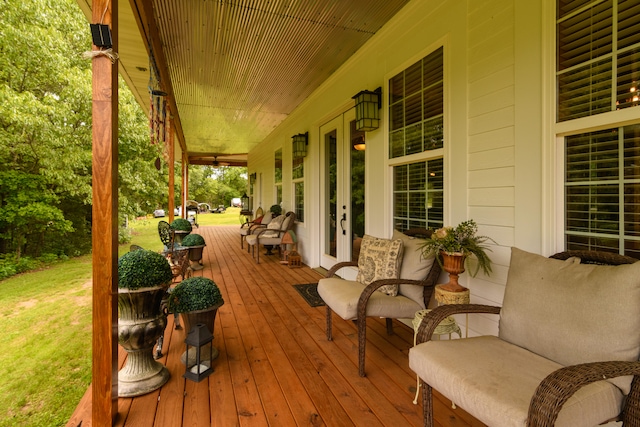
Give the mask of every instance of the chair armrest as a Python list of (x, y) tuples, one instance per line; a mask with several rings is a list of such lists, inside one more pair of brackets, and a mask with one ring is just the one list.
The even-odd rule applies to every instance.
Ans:
[(476, 304), (451, 304), (436, 307), (424, 317), (418, 329), (416, 336), (416, 345), (430, 340), (437, 326), (447, 317), (456, 314), (467, 314), (476, 313), (499, 314), (502, 307)]
[(327, 272), (325, 277), (328, 278), (332, 277), (336, 274), (339, 269), (346, 267), (357, 267), (358, 263), (353, 261), (349, 261), (347, 262), (340, 262), (336, 264)]
[(553, 426), (564, 403), (582, 386), (605, 379), (629, 375), (634, 375), (631, 392), (629, 394), (625, 403), (625, 410), (623, 414), (623, 421), (625, 426), (640, 426), (640, 362), (608, 361), (606, 362), (595, 362), (563, 367), (551, 373), (538, 385), (530, 404), (527, 420), (527, 426), (534, 426), (538, 427)]

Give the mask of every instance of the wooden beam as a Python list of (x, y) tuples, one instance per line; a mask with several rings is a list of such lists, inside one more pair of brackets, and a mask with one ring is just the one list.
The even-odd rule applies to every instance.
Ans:
[[(116, 419), (118, 407), (118, 383), (117, 379), (118, 363), (117, 328), (118, 323), (117, 302), (118, 289), (117, 285), (118, 199), (117, 165), (118, 161), (118, 64), (105, 55), (97, 54), (92, 59), (92, 91), (93, 95), (92, 112), (93, 121), (92, 132), (93, 203), (92, 212), (93, 307), (92, 352), (92, 426), (111, 426)], [(106, 24), (111, 26), (114, 53), (118, 51), (117, 0), (92, 0), (92, 23)], [(94, 52), (100, 49), (93, 45)]]
[(187, 153), (183, 150), (182, 157), (182, 181), (181, 185), (182, 205), (182, 217), (187, 218), (186, 206), (188, 198), (188, 157)]

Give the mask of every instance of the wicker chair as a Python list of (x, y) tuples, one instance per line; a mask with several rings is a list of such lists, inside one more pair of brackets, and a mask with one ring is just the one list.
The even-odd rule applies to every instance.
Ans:
[[(570, 251), (556, 254), (549, 258), (566, 261), (558, 262), (513, 248), (503, 307), (475, 304), (445, 305), (435, 308), (424, 319), (417, 331), (417, 345), (409, 351), (410, 368), (418, 374), (423, 392), (424, 426), (433, 426), (432, 386), (479, 420), (490, 425), (524, 425), (537, 427), (560, 425), (594, 425), (615, 419), (623, 420), (625, 426), (640, 426), (640, 335), (637, 331), (640, 314), (640, 263), (623, 267), (603, 267), (599, 265), (613, 265), (634, 264), (635, 259), (617, 254), (589, 251)], [(449, 316), (462, 313), (500, 314), (499, 337), (476, 337), (446, 341), (431, 341), (434, 330), (442, 320)], [(633, 376), (632, 382), (618, 382), (621, 376)], [(533, 318), (525, 316), (540, 313), (542, 318)]]
[[(332, 316), (334, 312), (345, 320), (356, 320), (358, 335), (359, 376), (365, 377), (366, 316), (385, 317), (388, 335), (393, 335), (392, 319), (405, 318), (412, 319), (417, 311), (427, 308), (441, 270), (440, 264), (432, 258), (427, 260), (423, 259), (419, 248), (423, 240), (414, 237), (429, 237), (433, 231), (418, 228), (408, 230), (403, 233), (395, 232), (393, 239), (403, 239), (403, 257), (399, 279), (387, 279), (375, 281), (366, 286), (356, 281), (345, 280), (335, 276), (338, 271), (345, 267), (358, 267), (358, 262), (344, 262), (338, 263), (328, 271), (325, 278), (318, 282), (318, 292), (326, 304), (326, 335), (328, 340), (332, 340)], [(398, 296), (390, 296), (376, 291), (386, 285), (399, 285)]]
[(248, 245), (248, 251), (251, 251), (256, 260), (256, 263), (259, 263), (259, 246), (264, 245), (277, 246), (280, 256), (282, 252), (281, 246), (282, 238), (288, 231), (293, 229), (296, 217), (295, 213), (290, 211), (279, 217), (283, 217), (281, 222), (277, 217), (272, 219), (266, 227), (254, 231), (254, 234), (250, 234), (246, 236), (246, 241)]

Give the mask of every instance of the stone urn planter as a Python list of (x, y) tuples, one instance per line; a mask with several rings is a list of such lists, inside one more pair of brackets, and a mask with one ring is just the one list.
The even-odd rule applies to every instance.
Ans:
[(154, 359), (153, 350), (156, 342), (163, 333), (167, 322), (166, 314), (161, 308), (161, 304), (173, 277), (167, 260), (160, 254), (145, 250), (137, 250), (123, 255), (118, 262), (119, 289), (118, 294), (118, 342), (127, 352), (127, 358), (123, 367), (118, 373), (118, 396), (129, 397), (143, 395), (159, 388), (167, 382), (170, 376), (166, 367)]
[[(224, 303), (220, 290), (213, 280), (203, 277), (191, 277), (179, 283), (171, 292), (168, 301), (168, 308), (171, 313), (179, 313), (184, 327), (185, 338), (196, 324), (205, 324), (213, 336), (215, 321), (217, 311)], [(201, 360), (206, 367), (211, 367), (211, 361), (216, 359), (219, 353), (217, 349), (212, 346), (211, 354), (201, 354)], [(194, 356), (194, 359), (186, 360), (186, 352), (182, 354), (181, 361), (189, 368), (195, 364), (195, 352), (190, 350), (189, 354)]]
[(190, 234), (184, 237), (182, 241), (181, 245), (189, 249), (189, 254), (190, 266), (192, 270), (200, 270), (203, 268), (202, 261), (204, 247), (206, 246), (204, 238), (198, 234)]

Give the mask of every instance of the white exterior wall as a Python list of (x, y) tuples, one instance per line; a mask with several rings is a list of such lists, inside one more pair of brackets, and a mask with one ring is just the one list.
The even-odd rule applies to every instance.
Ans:
[[(479, 225), (481, 234), (494, 238), (498, 245), (492, 247), (493, 273), (490, 277), (462, 275), (460, 280), (472, 290), (472, 303), (501, 304), (507, 275), (511, 245), (542, 254), (546, 242), (554, 240), (544, 219), (554, 216), (543, 212), (543, 206), (553, 206), (552, 201), (544, 201), (542, 153), (552, 151), (550, 138), (544, 136), (549, 126), (543, 106), (549, 101), (545, 95), (543, 45), (543, 28), (553, 29), (553, 25), (543, 24), (544, 0), (413, 0), (296, 110), (258, 147), (249, 153), (249, 173), (257, 172), (255, 207), (268, 208), (275, 201), (273, 167), (275, 150), (283, 148), (283, 207), (285, 211), (293, 208), (293, 194), (291, 180), (291, 135), (309, 131), (308, 153), (305, 162), (305, 222), (296, 227), (303, 261), (312, 267), (319, 265), (320, 181), (320, 126), (353, 106), (352, 96), (363, 89), (383, 88), (382, 127), (366, 134), (366, 233), (387, 238), (392, 232), (392, 178), (387, 138), (388, 79), (444, 44), (445, 58), (445, 223), (452, 226), (472, 217)], [(497, 318), (474, 315), (469, 322), (469, 335), (497, 332)]]

